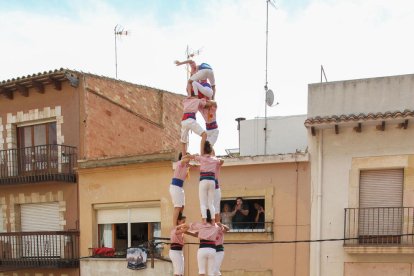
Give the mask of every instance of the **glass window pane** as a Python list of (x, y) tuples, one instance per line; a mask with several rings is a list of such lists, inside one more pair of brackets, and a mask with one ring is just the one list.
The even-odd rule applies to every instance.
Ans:
[(57, 144), (57, 139), (56, 124), (55, 122), (47, 124), (49, 128), (48, 133), (48, 144), (52, 144), (53, 145)]
[(40, 125), (35, 125), (34, 128), (34, 146), (42, 145), (46, 145), (46, 125), (44, 124)]
[(115, 246), (116, 255), (126, 255), (126, 250), (128, 246), (128, 226), (127, 222), (122, 224), (115, 224), (115, 243), (114, 248)]
[(31, 147), (32, 145), (32, 127), (30, 126), (28, 127), (24, 127), (23, 135), (23, 139), (21, 147)]

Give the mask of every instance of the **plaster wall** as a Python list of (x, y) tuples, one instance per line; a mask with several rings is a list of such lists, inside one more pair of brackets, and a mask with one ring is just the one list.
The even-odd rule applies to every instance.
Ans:
[[(225, 241), (263, 241), (308, 239), (310, 219), (309, 214), (309, 185), (310, 175), (309, 164), (305, 162), (291, 163), (224, 166), (221, 171), (221, 178), (223, 199), (234, 199), (238, 196), (249, 198), (260, 197), (265, 198), (266, 221), (273, 221), (273, 234), (257, 233), (227, 233)], [(172, 206), (168, 189), (172, 174), (172, 162), (158, 162), (152, 163), (128, 165), (107, 168), (83, 169), (79, 170), (81, 235), (81, 257), (89, 256), (89, 248), (97, 245), (97, 232), (93, 204), (152, 201), (159, 201), (161, 212), (161, 233), (163, 237), (168, 237), (172, 222)], [(222, 266), (223, 275), (309, 275), (309, 245), (305, 243), (298, 244), (236, 245), (226, 245), (224, 262)], [(185, 182), (186, 202), (185, 212), (188, 222), (200, 220), (200, 213), (198, 197), (198, 170), (192, 168), (189, 179)], [(186, 245), (184, 249), (186, 264), (185, 275), (197, 275), (197, 264), (196, 255), (198, 245)], [(196, 238), (186, 237), (187, 242), (197, 242)], [(82, 269), (92, 269), (88, 264), (82, 263)], [(251, 256), (261, 256), (255, 259)]]
[[(324, 239), (331, 238), (342, 238), (344, 234), (344, 208), (355, 207), (358, 197), (359, 188), (354, 186), (355, 169), (358, 173), (358, 167), (353, 166), (361, 158), (366, 158), (364, 166), (369, 166), (366, 164), (377, 162), (376, 168), (395, 168), (395, 162), (390, 162), (390, 157), (407, 160), (396, 167), (404, 168), (405, 177), (404, 184), (404, 207), (412, 207), (414, 203), (412, 199), (414, 182), (412, 174), (413, 170), (412, 156), (414, 152), (414, 144), (412, 140), (414, 133), (414, 128), (410, 127), (406, 130), (398, 128), (394, 125), (389, 127), (384, 131), (379, 131), (373, 126), (364, 126), (362, 133), (357, 133), (351, 128), (340, 127), (340, 133), (336, 135), (334, 129), (318, 129), (316, 136), (309, 135), (312, 169), (311, 217), (312, 217), (311, 237)], [(311, 245), (311, 276), (344, 275), (344, 263), (375, 262), (399, 263), (404, 262), (412, 265), (414, 263), (411, 254), (382, 254), (378, 255), (368, 254), (350, 254), (345, 252), (342, 242), (329, 242)], [(318, 206), (317, 206), (319, 196), (321, 201), (321, 216), (320, 235), (318, 235)], [(320, 262), (321, 266), (320, 274), (317, 275), (316, 262)], [(317, 187), (320, 180), (322, 184), (320, 194)], [(351, 267), (349, 271), (354, 271), (355, 266)], [(353, 272), (348, 275), (361, 275)], [(392, 274), (397, 276), (407, 274)]]
[(340, 115), (345, 114), (352, 114), (386, 112), (402, 111), (413, 108), (414, 96), (414, 74), (395, 76), (363, 79), (333, 82), (325, 83), (309, 84), (308, 89), (308, 117)]

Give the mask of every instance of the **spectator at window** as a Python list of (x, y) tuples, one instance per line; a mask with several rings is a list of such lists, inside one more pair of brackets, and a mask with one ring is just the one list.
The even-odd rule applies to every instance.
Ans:
[(232, 212), (231, 213), (231, 208), (229, 204), (225, 203), (223, 206), (223, 208), (221, 214), (221, 220), (222, 224), (226, 225), (227, 226), (231, 229), (232, 227), (232, 217), (234, 216)]
[(234, 206), (234, 210), (232, 211), (233, 219), (232, 218), (233, 229), (244, 229), (248, 227), (247, 220), (248, 222), (249, 208), (247, 205), (243, 204), (243, 200), (241, 197), (237, 197), (236, 200), (236, 205)]
[(256, 212), (255, 219), (255, 228), (258, 229), (264, 229), (264, 224), (265, 220), (264, 209), (259, 203), (255, 202), (254, 204), (254, 208)]

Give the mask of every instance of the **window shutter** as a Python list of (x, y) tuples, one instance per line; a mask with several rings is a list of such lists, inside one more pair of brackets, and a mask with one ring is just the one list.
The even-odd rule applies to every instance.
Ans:
[(98, 224), (109, 224), (126, 223), (131, 222), (129, 223), (150, 222), (160, 222), (161, 220), (160, 211), (160, 207), (143, 207), (141, 208), (119, 209), (101, 209), (97, 210), (97, 220)]
[(403, 201), (403, 181), (404, 173), (403, 169), (391, 169), (387, 170), (365, 170), (360, 172), (360, 193), (359, 226), (359, 234), (363, 236), (382, 236), (397, 235), (401, 234), (403, 211), (402, 207)]
[(20, 205), (21, 211), (21, 230), (24, 232), (49, 231), (58, 231), (62, 230), (60, 225), (59, 212), (59, 202), (51, 202), (48, 203), (24, 204)]
[[(59, 202), (51, 202), (49, 203), (24, 204), (20, 205), (21, 217), (21, 226), (22, 232), (33, 232), (54, 231), (58, 231), (62, 230), (60, 225), (59, 212)], [(36, 239), (32, 238), (35, 237), (31, 235), (29, 236), (23, 236), (22, 239), (23, 249), (22, 253), (24, 257), (57, 257), (61, 255), (61, 249), (64, 248), (64, 241), (62, 236), (46, 235), (37, 235)]]
[(402, 207), (403, 189), (403, 169), (392, 169), (388, 170), (366, 170), (360, 172), (360, 208), (379, 207)]

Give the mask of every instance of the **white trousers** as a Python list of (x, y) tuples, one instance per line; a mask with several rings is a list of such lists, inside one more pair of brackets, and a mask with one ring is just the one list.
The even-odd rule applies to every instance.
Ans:
[[(215, 266), (216, 250), (212, 248), (199, 248), (197, 254), (198, 266), (199, 270), (199, 274), (204, 274), (210, 276), (214, 276), (215, 274)], [(206, 265), (207, 267), (207, 274), (206, 271)]]
[(172, 262), (173, 266), (174, 275), (184, 275), (184, 260), (183, 251), (174, 250), (170, 250), (169, 252), (169, 256)]
[(189, 118), (181, 122), (181, 142), (184, 143), (188, 143), (189, 141), (189, 131), (191, 130), (198, 135), (201, 136), (204, 131), (205, 133), (205, 130), (199, 125), (197, 121), (191, 118)]
[(215, 79), (213, 70), (209, 69), (203, 69), (199, 70), (194, 74), (190, 77), (190, 80), (195, 81), (205, 80), (208, 79), (208, 80), (212, 87), (213, 86), (215, 85)]
[(214, 194), (214, 202), (215, 210), (215, 214), (220, 214), (220, 210), (221, 194), (221, 189), (219, 188), (217, 189), (215, 189)]
[(214, 202), (215, 192), (215, 181), (213, 180), (201, 180), (199, 184), (199, 195), (200, 207), (202, 218), (207, 218), (207, 209), (209, 209), (211, 214), (212, 218), (214, 218), (215, 212)]
[(223, 262), (224, 256), (224, 251), (219, 251), (221, 252), (216, 252), (215, 261), (215, 265), (216, 269), (215, 270), (215, 274), (213, 275), (217, 276), (220, 276), (221, 274), (220, 270), (222, 262)]
[(218, 138), (219, 132), (218, 128), (214, 129), (208, 130), (206, 130), (207, 136), (207, 141), (209, 141), (212, 146), (214, 146)]
[(193, 80), (192, 85), (194, 92), (195, 96), (196, 94), (197, 96), (199, 91), (201, 93), (210, 99), (212, 99), (213, 94), (213, 90), (209, 87), (206, 87), (199, 83), (200, 82), (194, 81)]
[(185, 204), (185, 196), (184, 189), (175, 185), (170, 184), (170, 186), (169, 190), (173, 204), (174, 207), (183, 207)]

